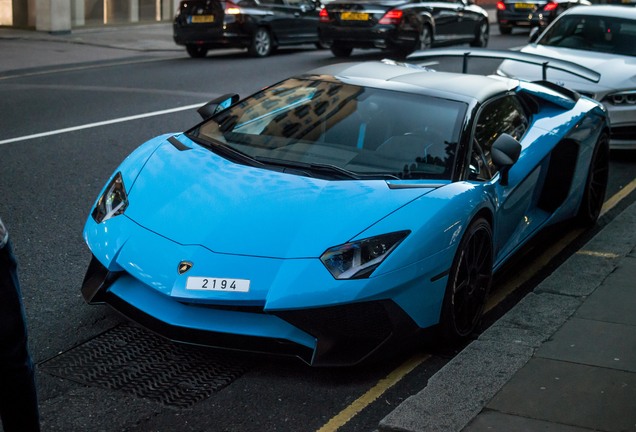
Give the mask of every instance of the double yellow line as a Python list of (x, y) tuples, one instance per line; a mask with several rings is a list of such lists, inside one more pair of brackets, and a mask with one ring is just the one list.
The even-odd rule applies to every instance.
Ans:
[[(374, 386), (322, 426), (317, 432), (334, 432), (343, 426), (392, 387), (399, 382), (408, 374), (432, 356), (423, 353), (413, 356), (382, 379)], [(486, 306), (486, 311), (490, 310), (498, 304), (517, 288), (526, 280), (544, 266), (578, 236), (582, 233), (583, 229), (572, 231), (558, 243), (547, 249), (542, 255), (542, 259), (525, 269), (504, 287), (498, 289), (496, 294), (491, 297)], [(636, 178), (605, 202), (601, 211), (601, 216), (613, 209), (618, 203), (636, 189)], [(589, 254), (595, 254), (588, 251)]]

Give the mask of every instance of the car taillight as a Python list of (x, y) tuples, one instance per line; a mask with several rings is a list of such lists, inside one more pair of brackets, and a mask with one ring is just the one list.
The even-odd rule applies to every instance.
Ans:
[(502, 11), (506, 9), (506, 6), (504, 2), (502, 1), (498, 1), (500, 2), (497, 2), (496, 6), (498, 10), (502, 10)]
[(379, 24), (398, 24), (401, 22), (403, 15), (403, 11), (394, 9), (389, 11), (379, 20)]
[(328, 22), (330, 21), (330, 17), (326, 8), (323, 7), (320, 11), (319, 14), (319, 22)]
[(237, 5), (231, 2), (227, 2), (226, 5), (225, 10), (225, 14), (230, 15), (237, 15), (242, 13), (242, 12), (241, 8)]
[(559, 4), (552, 2), (548, 2), (544, 7), (544, 11), (548, 12), (557, 9), (558, 5)]

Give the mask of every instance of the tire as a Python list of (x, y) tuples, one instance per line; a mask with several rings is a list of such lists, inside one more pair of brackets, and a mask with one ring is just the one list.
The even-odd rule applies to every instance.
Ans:
[(429, 25), (425, 24), (423, 27), (418, 39), (417, 50), (426, 50), (431, 48), (433, 40), (432, 31)]
[(208, 48), (202, 46), (196, 45), (186, 45), (186, 50), (190, 57), (195, 58), (202, 58), (206, 56), (208, 51)]
[(500, 25), (499, 28), (500, 33), (503, 35), (507, 35), (511, 34), (512, 30), (512, 27), (508, 26), (504, 26)]
[(475, 38), (470, 44), (470, 46), (475, 47), (485, 47), (488, 45), (489, 37), (489, 25), (487, 21), (483, 19), (479, 24), (476, 31)]
[(344, 57), (348, 57), (351, 55), (353, 48), (349, 47), (345, 47), (332, 42), (330, 49), (334, 56), (337, 57), (343, 58)]
[(255, 57), (267, 57), (272, 53), (273, 49), (273, 43), (270, 32), (266, 28), (260, 27), (255, 32), (252, 37), (252, 41), (250, 46), (248, 49), (249, 54)]
[(492, 280), (493, 247), (492, 240), (492, 230), (489, 223), (483, 218), (478, 218), (472, 222), (462, 238), (454, 258), (450, 271), (442, 308), (440, 327), (440, 335), (445, 343), (453, 344), (461, 341), (471, 335), (476, 329), (480, 321)]
[(598, 139), (593, 152), (587, 177), (582, 202), (576, 218), (579, 223), (584, 226), (591, 226), (595, 224), (600, 214), (604, 202), (608, 180), (609, 168), (609, 136), (604, 131)]

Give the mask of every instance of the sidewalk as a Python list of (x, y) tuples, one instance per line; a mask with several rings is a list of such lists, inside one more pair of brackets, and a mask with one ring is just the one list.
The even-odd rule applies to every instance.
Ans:
[(636, 431), (636, 204), (632, 204), (518, 304), (430, 379), (425, 389), (408, 399), (380, 422), (379, 431), (454, 431), (473, 432), (496, 431), (508, 432), (555, 431), (575, 432), (590, 431)]

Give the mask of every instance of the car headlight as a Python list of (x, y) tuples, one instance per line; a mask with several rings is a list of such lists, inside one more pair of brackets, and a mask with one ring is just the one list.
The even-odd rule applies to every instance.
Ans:
[(92, 214), (93, 219), (98, 223), (105, 221), (115, 216), (123, 214), (128, 204), (128, 199), (121, 173), (119, 171), (113, 178), (106, 188), (104, 192), (97, 202)]
[(636, 90), (631, 90), (629, 91), (623, 91), (615, 93), (610, 94), (606, 96), (605, 101), (606, 101), (614, 105), (632, 105), (636, 104)]
[(335, 279), (356, 279), (369, 277), (371, 274), (380, 264), (399, 244), (411, 231), (399, 231), (344, 244), (330, 248), (320, 256), (322, 262)]

